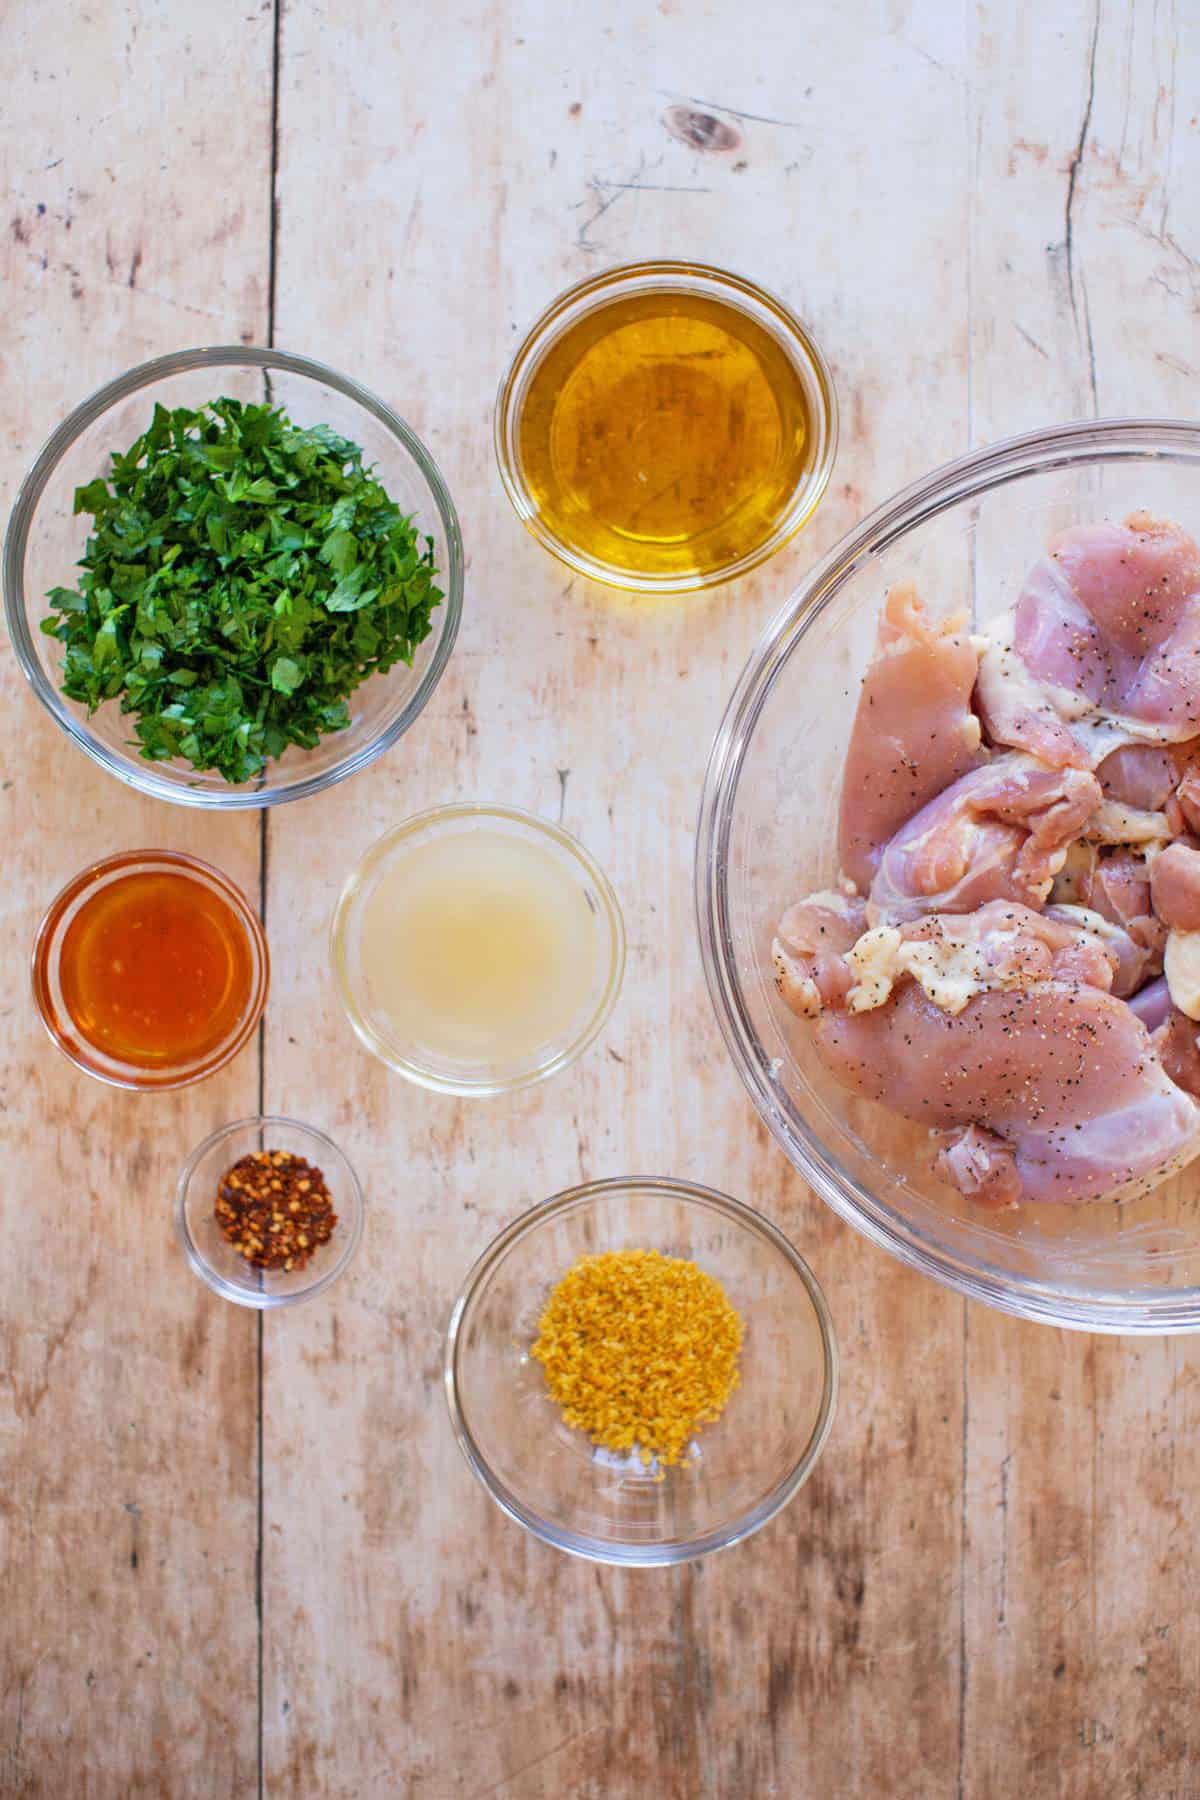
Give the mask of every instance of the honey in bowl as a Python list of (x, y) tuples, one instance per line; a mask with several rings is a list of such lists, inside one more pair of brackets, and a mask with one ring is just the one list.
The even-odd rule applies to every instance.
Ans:
[(60, 971), (64, 1002), (79, 1032), (107, 1055), (147, 1068), (201, 1057), (223, 1041), (242, 1015), (251, 983), (251, 958), (241, 921), (222, 897), (177, 871), (149, 871), (123, 875), (82, 906), (64, 935)]
[(501, 465), (515, 502), (545, 543), (579, 567), (632, 588), (697, 587), (752, 565), (801, 524), (821, 493), (833, 455), (833, 392), (819, 357), (800, 326), (764, 294), (716, 271), (686, 271), (687, 279), (663, 285), (633, 268), (596, 281), (567, 296), (530, 335), (502, 397), (499, 425)]
[(78, 876), (53, 903), (39, 933), (34, 966), (35, 995), (48, 1028), (60, 1047), (90, 1073), (127, 1086), (171, 1086), (199, 1078), (224, 1063), (251, 1034), (266, 995), (266, 954), (260, 928), (243, 897), (219, 872), (191, 857), (145, 852), (109, 859)]

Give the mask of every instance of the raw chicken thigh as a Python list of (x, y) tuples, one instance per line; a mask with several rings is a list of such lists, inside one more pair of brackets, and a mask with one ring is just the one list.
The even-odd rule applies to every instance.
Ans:
[(1154, 860), (1149, 877), (1151, 903), (1158, 918), (1167, 929), (1189, 932), (1200, 930), (1200, 850), (1180, 842), (1175, 842), (1162, 851)]
[(1111, 752), (1100, 762), (1095, 771), (1105, 798), (1125, 807), (1151, 812), (1162, 812), (1167, 806), (1183, 774), (1186, 760), (1181, 758), (1178, 748), (1143, 744), (1127, 744)]
[(1115, 1200), (1144, 1192), (1200, 1154), (1200, 551), (1178, 526), (1135, 513), (1123, 524), (1080, 525), (1060, 534), (1028, 575), (1015, 606), (985, 638), (967, 633), (964, 617), (934, 623), (909, 586), (890, 590), (856, 713), (842, 789), (837, 884), (790, 907), (773, 945), (779, 994), (807, 1022), (820, 1057), (846, 1087), (928, 1126), (936, 1173), (980, 1203)]
[[(978, 992), (1022, 987), (1050, 977), (1083, 982), (1108, 990), (1117, 968), (1117, 956), (1101, 935), (1074, 921), (1053, 920), (1019, 904), (995, 901), (967, 915), (930, 915), (902, 926), (879, 926), (854, 934), (845, 930), (836, 944), (824, 935), (819, 954), (805, 953), (799, 946), (812, 941), (812, 928), (832, 896), (820, 894), (788, 910), (774, 943), (777, 988), (793, 1010), (815, 1019), (827, 1008), (857, 1013), (883, 1006), (900, 980), (911, 976), (944, 1011), (959, 1012)], [(793, 985), (804, 978), (812, 985), (801, 993)]]
[[(862, 1015), (833, 1011), (821, 1014), (817, 1042), (823, 1058), (847, 1086), (939, 1131), (940, 1170), (973, 1197), (994, 1202), (1114, 1199), (1145, 1191), (1200, 1150), (1200, 1107), (1169, 1078), (1151, 1044), (1150, 1035), (1128, 1006), (1096, 987), (1048, 978), (1016, 990), (981, 992), (958, 1014), (945, 1013), (916, 984), (905, 984), (892, 1004)], [(954, 1153), (966, 1134), (971, 1158)]]
[(901, 827), (883, 851), (869, 897), (868, 912), (872, 922), (897, 922), (933, 911), (964, 912), (993, 899), (1019, 900), (1036, 907), (1044, 903), (1069, 849), (1101, 802), (1099, 782), (1087, 770), (1047, 768), (1032, 756), (1002, 755), (958, 780)]
[(835, 1004), (844, 999), (854, 979), (844, 957), (867, 927), (864, 901), (834, 893), (817, 893), (790, 908), (778, 925), (774, 946), (777, 988), (793, 1012), (815, 1017), (824, 1004)]
[(1080, 923), (1098, 932), (1117, 953), (1118, 965), (1112, 991), (1121, 999), (1132, 995), (1162, 970), (1167, 929), (1154, 908), (1149, 862), (1144, 852), (1124, 847), (1103, 853), (1096, 844), (1082, 841), (1073, 846), (1060, 878), (1054, 883), (1048, 915)]
[(1063, 531), (1030, 572), (1012, 613), (1001, 622), (981, 660), (978, 688), (979, 711), (990, 742), (1029, 751), (1053, 766), (1091, 767), (1125, 742), (1178, 743), (1200, 734), (1200, 553), (1191, 537), (1171, 523), (1135, 513), (1122, 525), (1101, 523)]
[(894, 587), (886, 597), (879, 627), (876, 655), (864, 679), (843, 778), (839, 832), (839, 857), (844, 874), (864, 893), (869, 887), (882, 851), (897, 829), (926, 803), (983, 760), (980, 723), (970, 704), (978, 670), (980, 642), (967, 634), (965, 613), (941, 623), (929, 621), (911, 585)]

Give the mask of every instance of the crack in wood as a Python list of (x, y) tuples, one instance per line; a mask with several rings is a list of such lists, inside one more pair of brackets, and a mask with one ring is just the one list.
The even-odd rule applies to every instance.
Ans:
[[(263, 1313), (259, 1311), (256, 1322), (256, 1543), (254, 1565), (254, 1582), (257, 1637), (256, 1658), (256, 1696), (257, 1788), (258, 1800), (265, 1800), (265, 1632), (264, 1607), (265, 1501), (265, 1350)], [(284, 0), (272, 0), (270, 132), (267, 265), (267, 345), (274, 348), (278, 289), (280, 75)], [(267, 918), (270, 856), (269, 808), (259, 811), (259, 912), (265, 928)], [(266, 1115), (266, 1024), (263, 1018), (257, 1029), (259, 1117)]]
[(1096, 0), (1089, 43), (1087, 89), (1085, 103), (1077, 142), (1069, 163), (1065, 204), (1064, 245), (1068, 294), (1077, 335), (1082, 337), (1086, 351), (1093, 415), (1098, 409), (1096, 358), (1085, 277), (1076, 267), (1074, 214), (1079, 188), (1079, 175), (1086, 151), (1094, 104), (1100, 20), (1100, 0)]

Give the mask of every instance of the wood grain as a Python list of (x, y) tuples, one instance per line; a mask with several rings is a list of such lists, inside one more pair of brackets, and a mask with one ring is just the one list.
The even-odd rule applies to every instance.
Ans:
[[(758, 1124), (718, 1041), (695, 948), (689, 859), (704, 761), (726, 694), (769, 615), (814, 558), (877, 500), (971, 442), (1098, 409), (1191, 414), (1196, 404), (1197, 70), (1182, 8), (866, 1), (827, 8), (473, 0), (457, 11), (281, 0), (270, 6), (122, 1), (90, 13), (21, 1), (2, 20), (8, 66), (28, 72), (8, 97), (4, 466), (14, 483), (49, 426), (90, 386), (145, 354), (186, 342), (266, 336), (355, 373), (412, 421), (442, 466), (461, 511), (469, 558), (464, 626), (450, 669), (414, 732), (353, 783), (269, 816), (266, 903), (275, 977), (262, 1054), (265, 1103), (332, 1130), (369, 1189), (367, 1235), (354, 1273), (328, 1296), (264, 1324), (261, 1487), (254, 1322), (201, 1291), (170, 1243), (166, 1200), (177, 1163), (205, 1129), (256, 1104), (254, 1057), (189, 1096), (136, 1103), (87, 1084), (43, 1042), (25, 994), (25, 950), (44, 902), (89, 856), (140, 840), (199, 848), (255, 889), (259, 833), (137, 801), (65, 745), (3, 654), (8, 1010), (2, 1009), (4, 1138), (21, 1178), (0, 1194), (0, 1793), (254, 1793), (276, 1796), (814, 1796), (1196, 1795), (1200, 1635), (1190, 1603), (1198, 1357), (1188, 1342), (1095, 1341), (1019, 1325), (922, 1282), (878, 1254), (817, 1203)], [(441, 1337), (453, 1291), (492, 1233), (524, 1207), (578, 1179), (630, 1171), (688, 1175), (750, 1200), (794, 1237), (826, 1286), (844, 1352), (840, 1418), (812, 1482), (776, 1522), (734, 1552), (682, 1570), (629, 1574), (578, 1565), (526, 1538), (478, 1490), (453, 1445), (440, 1388)], [(683, 603), (636, 603), (568, 578), (516, 525), (492, 467), (490, 401), (520, 332), (559, 289), (593, 269), (657, 254), (740, 268), (793, 304), (831, 356), (843, 404), (842, 450), (828, 499), (798, 542), (749, 582)], [(629, 975), (612, 1024), (587, 1057), (538, 1093), (485, 1105), (431, 1097), (386, 1074), (352, 1039), (325, 968), (324, 929), (344, 871), (381, 830), (426, 804), (499, 795), (564, 820), (612, 873), (629, 924)], [(261, 1623), (254, 1604), (261, 1499)]]
[[(1200, 1624), (1179, 1602), (1176, 1581), (1189, 1556), (1184, 1519), (1200, 1470), (1194, 1438), (1185, 1427), (1200, 1367), (1194, 1339), (1141, 1343), (1042, 1330), (970, 1308), (966, 1340), (968, 1402), (963, 1573), (965, 1644), (962, 1779), (966, 1793), (1011, 1793), (1018, 1772), (1035, 1790), (1082, 1800), (1099, 1793), (1184, 1796), (1198, 1791), (1200, 1755), (1195, 1698), (1200, 1670)], [(1011, 8), (980, 8), (975, 45), (977, 67), (989, 76), (974, 89), (974, 127), (972, 436), (982, 442), (1073, 413), (1195, 415), (1200, 389), (1194, 367), (1194, 317), (1188, 260), (1200, 220), (1194, 196), (1198, 136), (1179, 106), (1189, 78), (1178, 17), (1081, 5), (1062, 14), (1062, 36), (1015, 28)]]
[[(271, 819), (268, 921), (285, 971), (267, 1036), (267, 1098), (330, 1125), (362, 1168), (374, 1203), (358, 1272), (318, 1314), (270, 1323), (266, 1344), (265, 1765), (271, 1792), (639, 1795), (844, 1792), (952, 1792), (958, 1720), (962, 1305), (868, 1252), (817, 1206), (759, 1129), (720, 1048), (695, 949), (689, 864), (704, 761), (725, 694), (769, 613), (808, 561), (869, 503), (965, 443), (967, 312), (954, 263), (967, 215), (966, 169), (941, 155), (947, 137), (964, 142), (963, 73), (938, 74), (902, 39), (800, 21), (765, 2), (733, 14), (665, 11), (621, 29), (585, 3), (550, 16), (534, 4), (468, 10), (453, 45), (435, 21), (391, 35), (340, 8), (287, 9), (281, 39), (278, 335), (282, 343), (338, 356), (407, 415), (433, 448), (459, 501), (471, 563), (460, 649), (418, 730), (351, 787)], [(848, 1351), (840, 1423), (828, 1455), (800, 1501), (758, 1539), (701, 1568), (623, 1576), (562, 1560), (496, 1515), (459, 1461), (438, 1384), (439, 1342), (451, 1298), (475, 1254), (516, 1212), (575, 1180), (635, 1170), (691, 1175), (759, 1203), (802, 1243), (829, 1289)], [(572, 581), (515, 526), (490, 463), (490, 397), (519, 333), (561, 287), (599, 265), (672, 251), (745, 269), (790, 300), (834, 357), (847, 417), (839, 484), (812, 531), (762, 578), (704, 598), (647, 606)], [(630, 968), (613, 1024), (585, 1061), (532, 1096), (484, 1105), (433, 1099), (388, 1076), (355, 1048), (326, 979), (308, 965), (345, 867), (386, 825), (439, 800), (502, 796), (565, 819), (610, 871), (628, 916)], [(375, 254), (345, 284), (305, 278), (323, 251), (324, 222), (367, 168)], [(741, 111), (736, 152), (698, 152), (672, 137), (664, 115), (690, 95)], [(893, 92), (890, 161), (847, 141), (847, 94)], [(903, 266), (912, 316), (939, 320), (937, 344), (892, 332), (882, 270)], [(331, 108), (335, 125), (315, 154), (308, 123)], [(911, 171), (937, 171), (916, 194)], [(902, 104), (916, 78), (923, 105)]]
[[(76, 1072), (45, 1038), (28, 992), (28, 956), (39, 915), (65, 880), (94, 857), (142, 843), (189, 849), (216, 860), (252, 894), (258, 890), (257, 822), (224, 823), (138, 799), (73, 749), (27, 689), (5, 637), (0, 797), (5, 994), (0, 1016), (3, 1145), (10, 1172), (0, 1192), (0, 1793), (52, 1797), (248, 1791), (257, 1767), (257, 1345), (253, 1318), (212, 1301), (181, 1260), (170, 1222), (171, 1193), (182, 1158), (218, 1122), (256, 1110), (256, 1053), (250, 1050), (210, 1083), (178, 1097), (121, 1095)], [(147, 356), (185, 343), (259, 337), (265, 328), (271, 18), (228, 3), (190, 7), (177, 25), (162, 8), (141, 4), (89, 10), (45, 1), (4, 8), (0, 50), (9, 73), (2, 138), (7, 209), (0, 241), (5, 318), (2, 466), (10, 495), (48, 431), (95, 386)], [(247, 91), (230, 108), (225, 56), (233, 40)]]

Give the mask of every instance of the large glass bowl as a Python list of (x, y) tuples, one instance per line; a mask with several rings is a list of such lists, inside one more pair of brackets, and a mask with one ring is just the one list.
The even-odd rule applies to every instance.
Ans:
[(696, 892), (702, 949), (712, 998), (729, 1050), (764, 1120), (793, 1163), (837, 1213), (909, 1265), (977, 1299), (1028, 1318), (1096, 1331), (1158, 1333), (1200, 1329), (1200, 1161), (1145, 1197), (1119, 1205), (1024, 1205), (1010, 1212), (982, 1211), (932, 1176), (923, 1131), (875, 1105), (848, 1095), (811, 1055), (806, 1031), (775, 995), (770, 947), (774, 925), (787, 904), (833, 878), (841, 772), (861, 679), (871, 654), (880, 604), (890, 583), (911, 578), (935, 615), (967, 606), (980, 624), (1012, 604), (1025, 572), (1053, 532), (1073, 522), (1145, 508), (1200, 530), (1200, 427), (1183, 421), (1115, 420), (1053, 428), (982, 449), (919, 480), (871, 515), (822, 561), (769, 627), (738, 683), (713, 747), (701, 809), (696, 854)]
[[(445, 1348), (444, 1381), (455, 1435), (470, 1467), (501, 1509), (545, 1542), (596, 1562), (640, 1566), (674, 1564), (737, 1543), (771, 1519), (805, 1482), (830, 1432), (836, 1399), (837, 1353), (829, 1312), (814, 1275), (781, 1233), (752, 1209), (707, 1188), (673, 1180), (621, 1178), (579, 1186), (533, 1208), (502, 1232), (472, 1269), (452, 1311)], [(584, 1433), (565, 1424), (531, 1349), (544, 1306), (558, 1280), (585, 1253), (645, 1248), (692, 1261), (719, 1281), (744, 1323), (739, 1382), (719, 1419), (701, 1427), (681, 1462), (658, 1473), (633, 1453), (623, 1456), (595, 1446)]]
[[(463, 580), (462, 541), (453, 501), (433, 460), (405, 421), (359, 384), (310, 359), (275, 350), (232, 346), (181, 351), (136, 367), (84, 401), (54, 432), (38, 456), (18, 493), (3, 547), (3, 588), (8, 628), (21, 666), (43, 704), (74, 743), (118, 778), (157, 798), (196, 806), (237, 809), (268, 806), (317, 792), (368, 764), (398, 740), (422, 711), (449, 660), (461, 615)], [(108, 472), (110, 455), (129, 446), (150, 423), (155, 405), (193, 408), (225, 395), (248, 402), (271, 401), (302, 427), (324, 423), (359, 445), (390, 495), (431, 539), (443, 599), (433, 612), (431, 632), (411, 662), (370, 678), (349, 699), (351, 723), (310, 750), (292, 747), (247, 784), (229, 784), (215, 770), (199, 773), (183, 761), (151, 762), (138, 753), (130, 719), (113, 700), (93, 714), (62, 696), (58, 679), (65, 647), (39, 630), (49, 588), (74, 587), (91, 520), (72, 511), (76, 487)]]

